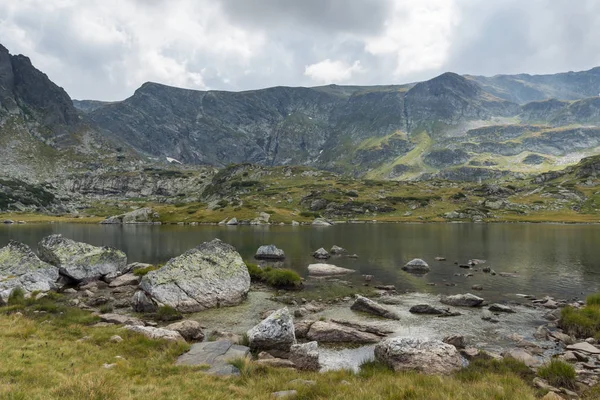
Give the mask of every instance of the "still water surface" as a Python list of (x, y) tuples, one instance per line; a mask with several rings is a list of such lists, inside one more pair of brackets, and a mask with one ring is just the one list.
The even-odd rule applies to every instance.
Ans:
[[(554, 296), (562, 298), (582, 298), (584, 294), (600, 290), (600, 225), (506, 224), (345, 224), (328, 227), (294, 226), (177, 226), (53, 224), (29, 224), (23, 225), (0, 226), (0, 246), (4, 246), (10, 239), (23, 242), (34, 248), (43, 237), (55, 233), (61, 233), (66, 237), (96, 245), (112, 246), (125, 251), (130, 262), (162, 263), (205, 241), (218, 238), (235, 246), (246, 260), (251, 260), (259, 245), (274, 244), (285, 251), (287, 257), (282, 266), (294, 269), (306, 277), (308, 264), (316, 262), (310, 254), (321, 246), (328, 249), (335, 244), (359, 255), (359, 259), (341, 258), (330, 258), (329, 263), (356, 270), (354, 279), (358, 282), (363, 274), (374, 275), (374, 281), (385, 284), (395, 284), (398, 289), (445, 294), (465, 293), (475, 284), (483, 284), (486, 300), (510, 300), (517, 293)], [(460, 269), (454, 262), (464, 263), (473, 258), (484, 259), (495, 271), (517, 273), (518, 277), (502, 277)], [(431, 272), (421, 277), (416, 277), (403, 272), (400, 267), (413, 258), (422, 258), (430, 264)], [(436, 255), (446, 257), (446, 262), (435, 262)], [(472, 272), (474, 277), (454, 276)], [(447, 282), (457, 286), (446, 286)]]

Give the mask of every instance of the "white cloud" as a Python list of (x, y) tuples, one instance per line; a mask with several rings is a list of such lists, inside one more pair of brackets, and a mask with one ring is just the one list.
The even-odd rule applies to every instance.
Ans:
[(355, 61), (353, 64), (349, 64), (343, 61), (326, 59), (319, 62), (305, 67), (304, 75), (309, 77), (314, 81), (321, 83), (337, 83), (350, 81), (355, 73), (362, 73), (364, 71), (359, 60)]

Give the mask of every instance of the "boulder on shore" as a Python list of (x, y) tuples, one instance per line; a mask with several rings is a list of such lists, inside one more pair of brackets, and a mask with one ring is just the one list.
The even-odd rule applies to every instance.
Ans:
[(38, 245), (38, 252), (41, 259), (59, 268), (61, 274), (77, 281), (93, 280), (102, 278), (107, 275), (118, 275), (124, 273), (127, 268), (127, 257), (124, 252), (110, 247), (99, 247), (65, 238), (59, 234), (55, 234), (44, 238)]
[(484, 299), (469, 293), (465, 294), (460, 294), (449, 296), (445, 296), (441, 298), (441, 303), (453, 306), (468, 307), (475, 307), (479, 306), (483, 303)]
[(34, 291), (46, 292), (58, 288), (57, 283), (59, 276), (59, 272), (58, 268), (39, 259), (27, 245), (14, 241), (10, 241), (8, 245), (0, 249), (0, 304), (5, 303), (12, 292), (16, 287), (22, 289), (26, 295)]
[(426, 273), (430, 271), (430, 267), (429, 266), (424, 260), (420, 259), (417, 258), (410, 261), (405, 265), (402, 269), (407, 272), (419, 274), (422, 273)]
[(355, 300), (351, 307), (352, 310), (359, 311), (379, 316), (384, 318), (398, 320), (400, 319), (399, 315), (376, 302), (363, 296), (357, 295)]
[(285, 259), (285, 254), (283, 250), (278, 248), (274, 245), (261, 245), (258, 249), (254, 257), (257, 259), (272, 260), (281, 260)]
[(216, 307), (237, 305), (245, 299), (250, 287), (250, 278), (247, 267), (240, 255), (234, 247), (216, 239), (210, 242), (206, 242), (172, 259), (160, 269), (150, 272), (143, 277), (140, 286), (152, 299), (161, 304), (170, 306), (181, 312), (195, 312), (210, 308)]
[(254, 350), (276, 351), (279, 355), (289, 352), (291, 346), (296, 343), (296, 339), (293, 318), (287, 307), (274, 312), (247, 332), (250, 348)]
[(301, 344), (295, 344), (291, 346), (289, 359), (293, 362), (296, 368), (300, 370), (314, 371), (318, 371), (320, 368), (319, 360), (318, 343), (315, 341)]
[(416, 371), (427, 374), (449, 374), (458, 370), (462, 367), (461, 358), (457, 349), (453, 346), (438, 340), (424, 338), (402, 337), (397, 337), (383, 340), (375, 346), (375, 358), (397, 372), (404, 371)]
[(314, 276), (328, 276), (345, 275), (356, 271), (350, 269), (344, 268), (329, 264), (320, 263), (316, 264), (309, 264), (308, 269), (309, 275)]
[(313, 226), (331, 226), (334, 225), (330, 222), (322, 218), (315, 218), (312, 223)]
[(141, 334), (151, 339), (162, 339), (172, 341), (185, 341), (185, 339), (181, 336), (179, 332), (167, 329), (148, 326), (128, 325), (123, 328)]
[(375, 343), (379, 341), (380, 337), (372, 333), (364, 332), (354, 328), (336, 323), (323, 321), (315, 321), (310, 327), (305, 338), (312, 341), (335, 343), (354, 343), (358, 344)]
[(151, 223), (159, 218), (159, 214), (154, 212), (151, 208), (142, 208), (126, 213), (119, 215), (109, 217), (104, 220), (99, 223), (101, 224), (126, 224), (147, 223)]

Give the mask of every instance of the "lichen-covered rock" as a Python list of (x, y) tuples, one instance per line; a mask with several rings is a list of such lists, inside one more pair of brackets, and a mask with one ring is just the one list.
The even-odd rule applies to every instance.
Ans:
[(402, 269), (408, 272), (413, 273), (426, 273), (430, 271), (430, 267), (429, 266), (424, 260), (420, 259), (414, 259), (410, 261), (402, 268)]
[(255, 255), (255, 259), (277, 260), (281, 260), (285, 259), (285, 254), (283, 250), (278, 248), (274, 245), (264, 245), (259, 247)]
[(324, 248), (320, 248), (313, 253), (313, 257), (319, 259), (327, 259), (331, 256), (330, 255)]
[(416, 371), (428, 374), (449, 374), (461, 368), (462, 366), (460, 355), (455, 347), (438, 340), (424, 338), (402, 337), (397, 337), (384, 340), (375, 346), (375, 358), (379, 361), (387, 365), (395, 371)]
[(24, 291), (26, 295), (33, 291), (40, 291), (45, 292), (50, 290), (57, 289), (57, 281), (59, 277), (59, 273), (58, 268), (39, 259), (27, 245), (14, 241), (10, 241), (8, 245), (0, 249), (0, 303), (5, 302), (15, 288), (20, 288)]
[(400, 319), (399, 315), (376, 302), (363, 296), (357, 295), (355, 301), (351, 307), (352, 310), (359, 311), (379, 316), (385, 318), (391, 319), (398, 320)]
[(97, 247), (86, 243), (78, 242), (65, 238), (59, 234), (45, 237), (38, 245), (38, 251), (41, 259), (59, 268), (61, 274), (78, 281), (98, 279), (110, 274), (125, 272), (127, 265), (127, 256), (122, 251), (108, 247)]
[(247, 332), (250, 348), (254, 350), (276, 351), (285, 353), (289, 351), (291, 346), (296, 343), (296, 339), (293, 318), (287, 307), (274, 312)]
[(449, 296), (442, 297), (441, 302), (444, 304), (455, 306), (470, 307), (475, 307), (479, 306), (483, 303), (484, 299), (469, 293), (465, 294), (460, 294)]
[(308, 269), (309, 275), (314, 276), (328, 276), (343, 275), (355, 272), (354, 270), (349, 269), (329, 264), (317, 263), (319, 264), (309, 264)]
[(291, 346), (289, 359), (293, 362), (296, 368), (300, 370), (319, 371), (320, 367), (319, 359), (318, 344), (316, 341), (300, 344), (295, 344)]
[(139, 290), (140, 291), (135, 292), (131, 300), (131, 306), (135, 312), (144, 313), (151, 313), (156, 311), (158, 307), (143, 291)]
[(195, 312), (215, 307), (238, 305), (245, 299), (250, 287), (250, 278), (247, 267), (240, 255), (234, 247), (214, 238), (211, 242), (206, 242), (172, 259), (160, 269), (150, 272), (142, 278), (140, 286), (151, 298), (161, 304), (170, 306), (181, 312)]

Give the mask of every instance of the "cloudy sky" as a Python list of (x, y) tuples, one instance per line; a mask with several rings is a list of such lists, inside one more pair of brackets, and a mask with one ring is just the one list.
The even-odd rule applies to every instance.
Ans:
[(143, 82), (150, 81), (194, 89), (245, 90), (279, 85), (310, 86), (333, 83), (344, 84), (379, 84), (404, 83), (427, 79), (446, 71), (487, 75), (502, 73), (547, 73), (587, 69), (600, 64), (600, 1), (594, 0), (130, 0), (0, 0), (0, 42), (14, 54), (21, 53), (29, 56), (34, 64), (76, 99), (120, 100), (130, 96)]

